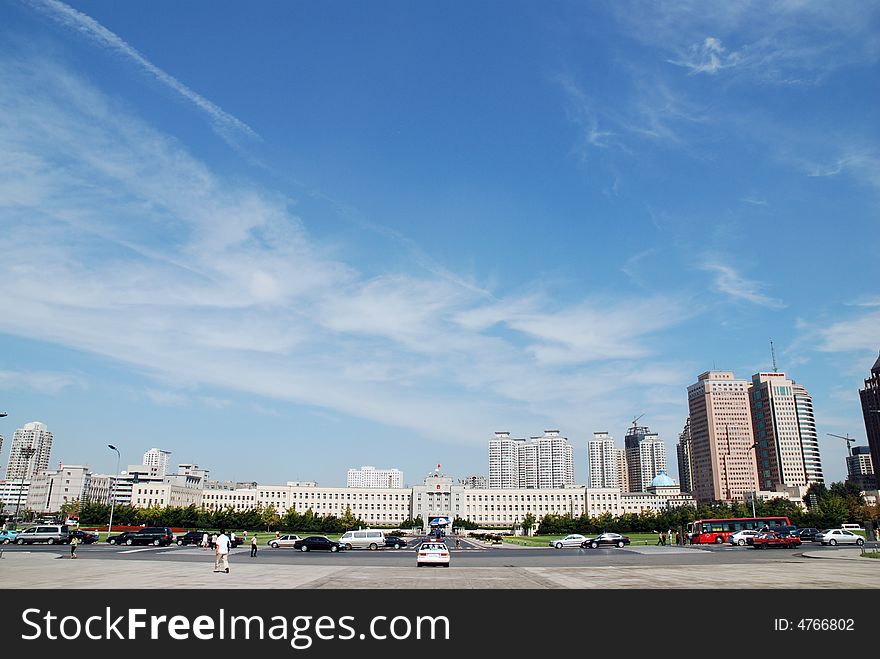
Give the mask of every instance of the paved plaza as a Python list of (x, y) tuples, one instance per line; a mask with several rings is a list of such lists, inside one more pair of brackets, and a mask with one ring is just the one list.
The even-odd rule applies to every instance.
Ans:
[(814, 588), (837, 589), (880, 588), (880, 560), (862, 558), (858, 549), (841, 549), (831, 554), (805, 552), (803, 556), (774, 561), (744, 564), (587, 566), (581, 567), (476, 567), (424, 568), (393, 566), (310, 564), (304, 565), (253, 563), (243, 555), (233, 555), (230, 573), (213, 573), (213, 553), (202, 561), (187, 562), (166, 560), (74, 560), (47, 552), (6, 551), (0, 563), (0, 581), (4, 588), (100, 588), (141, 589), (183, 588), (193, 589), (228, 588), (285, 589), (492, 589), (701, 588), (785, 589)]

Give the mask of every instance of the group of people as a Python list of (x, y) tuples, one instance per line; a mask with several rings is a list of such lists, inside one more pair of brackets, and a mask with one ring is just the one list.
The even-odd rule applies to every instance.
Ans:
[[(218, 572), (229, 573), (229, 566), (228, 559), (230, 547), (234, 546), (235, 536), (234, 531), (227, 535), (225, 530), (221, 530), (218, 536), (211, 535), (211, 540), (215, 550), (215, 558), (214, 573)], [(258, 548), (256, 533), (251, 538), (250, 548), (251, 546), (250, 557), (256, 557)], [(209, 534), (205, 533), (202, 540), (203, 548), (207, 546)], [(246, 542), (247, 536), (247, 531), (243, 531), (243, 537)]]
[[(671, 529), (666, 531), (659, 531), (657, 545), (661, 546), (665, 546), (668, 544), (672, 544), (673, 533)], [(674, 536), (675, 544), (677, 545), (682, 544), (682, 536), (680, 531), (675, 531)]]

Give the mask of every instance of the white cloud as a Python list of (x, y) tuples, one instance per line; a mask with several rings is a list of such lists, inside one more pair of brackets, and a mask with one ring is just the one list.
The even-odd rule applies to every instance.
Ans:
[(136, 64), (160, 82), (174, 91), (208, 115), (219, 134), (229, 140), (233, 139), (232, 132), (252, 137), (258, 136), (248, 125), (225, 111), (152, 63), (137, 50), (117, 35), (87, 15), (58, 0), (31, 0), (30, 5), (41, 11), (65, 27), (80, 34), (100, 46), (107, 49)]
[(43, 393), (57, 394), (68, 388), (86, 389), (88, 384), (79, 376), (74, 374), (48, 371), (20, 371), (0, 370), (0, 389), (11, 390), (18, 390), (25, 389)]
[(827, 352), (856, 351), (877, 351), (880, 347), (880, 311), (875, 311), (853, 318), (832, 323), (826, 327), (819, 327), (814, 329), (815, 334), (819, 340), (818, 349)]
[(48, 62), (0, 60), (0, 76), (7, 82), (0, 100), (0, 154), (17, 154), (4, 160), (4, 186), (0, 188), (0, 228), (4, 235), (4, 259), (0, 260), (0, 294), (13, 313), (0, 315), (0, 331), (58, 344), (110, 358), (154, 376), (160, 386), (145, 393), (157, 404), (223, 406), (225, 400), (201, 396), (200, 386), (255, 394), (269, 400), (297, 402), (409, 429), (449, 441), (484, 441), (473, 431), (509, 424), (573, 423), (594, 411), (627, 413), (618, 393), (644, 377), (683, 377), (677, 367), (651, 364), (652, 337), (685, 319), (684, 305), (672, 298), (590, 298), (554, 308), (541, 290), (496, 300), (486, 290), (438, 267), (421, 276), (391, 271), (367, 277), (312, 238), (284, 196), (218, 176), (175, 142), (140, 122), (84, 82)]
[(735, 52), (728, 53), (722, 44), (721, 40), (714, 37), (708, 37), (701, 43), (692, 45), (687, 52), (681, 55), (675, 60), (668, 60), (669, 62), (689, 69), (692, 75), (702, 73), (714, 74), (723, 69), (736, 66), (740, 59), (740, 55)]
[(745, 278), (731, 266), (719, 261), (714, 257), (708, 257), (699, 268), (715, 274), (713, 282), (714, 287), (717, 291), (734, 298), (769, 308), (780, 309), (786, 307), (785, 303), (781, 300), (767, 296), (761, 291), (767, 286), (763, 283)]

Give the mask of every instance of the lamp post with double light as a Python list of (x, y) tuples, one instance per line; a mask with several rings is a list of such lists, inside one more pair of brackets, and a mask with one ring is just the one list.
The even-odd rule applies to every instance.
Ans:
[(114, 450), (117, 454), (117, 458), (116, 469), (110, 489), (111, 495), (111, 511), (108, 526), (108, 537), (110, 536), (115, 505), (116, 484), (118, 479), (120, 462), (121, 456), (119, 450), (113, 444), (108, 444), (108, 448)]

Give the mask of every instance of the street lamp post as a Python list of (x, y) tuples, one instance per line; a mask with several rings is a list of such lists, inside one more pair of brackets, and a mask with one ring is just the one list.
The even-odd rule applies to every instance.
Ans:
[[(751, 494), (751, 503), (753, 518), (756, 517), (755, 507), (755, 503), (756, 493), (754, 490)], [(753, 449), (755, 452), (755, 456), (756, 470), (757, 472), (757, 449), (759, 444), (756, 440), (751, 446), (750, 449)]]
[(117, 452), (117, 460), (116, 469), (111, 487), (111, 508), (110, 519), (108, 525), (108, 538), (111, 532), (113, 516), (115, 505), (115, 495), (116, 485), (119, 473), (120, 460), (121, 456), (119, 451), (113, 444), (108, 444), (108, 448), (109, 448)]

